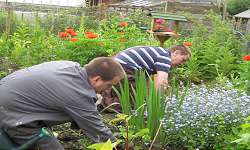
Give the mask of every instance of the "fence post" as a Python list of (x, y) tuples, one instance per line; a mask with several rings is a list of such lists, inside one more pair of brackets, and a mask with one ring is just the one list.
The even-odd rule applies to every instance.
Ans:
[(225, 20), (226, 19), (227, 9), (227, 0), (224, 0), (222, 1), (223, 5), (223, 14), (222, 19)]
[(6, 7), (7, 15), (5, 25), (5, 30), (6, 34), (10, 34), (11, 27), (12, 17), (11, 6), (7, 0), (6, 1)]

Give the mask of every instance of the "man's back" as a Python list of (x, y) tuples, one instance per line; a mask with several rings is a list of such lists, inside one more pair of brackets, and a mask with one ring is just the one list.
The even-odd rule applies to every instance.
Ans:
[(38, 120), (42, 120), (49, 123), (54, 124), (71, 120), (68, 115), (65, 115), (65, 106), (73, 101), (92, 93), (91, 95), (95, 97), (95, 93), (88, 83), (86, 75), (78, 63), (67, 61), (56, 61), (54, 62), (49, 62), (41, 64), (14, 72), (14, 73), (4, 78), (0, 82), (0, 114), (0, 118), (1, 122), (0, 127), (14, 127), (20, 125), (29, 123)]
[(171, 62), (170, 53), (169, 51), (162, 48), (163, 47), (145, 46), (135, 46), (137, 47), (132, 47), (120, 52), (120, 53), (117, 54), (115, 59), (123, 66), (130, 69), (134, 70), (138, 70), (142, 69), (143, 70), (147, 70), (147, 72), (151, 74), (155, 74), (158, 71), (170, 72), (169, 71), (171, 67)]

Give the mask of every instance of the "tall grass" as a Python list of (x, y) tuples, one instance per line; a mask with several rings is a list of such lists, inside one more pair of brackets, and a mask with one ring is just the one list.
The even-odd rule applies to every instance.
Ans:
[(135, 101), (135, 105), (134, 109), (136, 110), (135, 113), (136, 113), (134, 118), (136, 130), (139, 131), (145, 128), (144, 116), (144, 112), (145, 100), (147, 93), (147, 83), (144, 70), (139, 72), (136, 72), (135, 84), (135, 88), (132, 87), (134, 100)]
[[(116, 91), (121, 103), (123, 113), (132, 116), (132, 120), (130, 122), (130, 126), (139, 131), (147, 127), (149, 130), (150, 136), (153, 140), (156, 134), (159, 129), (161, 120), (163, 118), (164, 114), (165, 106), (165, 102), (161, 100), (161, 93), (157, 90), (156, 90), (154, 81), (148, 76), (149, 77), (147, 77), (145, 72), (141, 71), (136, 73), (135, 83), (135, 87), (132, 87), (132, 93), (129, 89), (129, 85), (127, 77), (125, 77), (123, 84), (120, 84), (120, 93), (116, 88), (115, 91)], [(133, 98), (134, 101), (133, 108), (131, 106), (130, 95), (130, 93)], [(132, 108), (133, 110), (130, 109)]]
[(158, 129), (160, 126), (160, 120), (162, 119), (164, 112), (164, 106), (165, 106), (161, 101), (161, 95), (159, 90), (156, 90), (155, 86), (154, 81), (150, 79), (149, 82), (149, 88), (147, 100), (147, 126), (150, 132), (150, 136), (152, 140), (156, 134)]
[(130, 92), (128, 79), (127, 74), (124, 78), (123, 83), (120, 82), (119, 85), (120, 91), (117, 90), (119, 89), (113, 88), (119, 98), (122, 109), (122, 112), (127, 115), (131, 115), (131, 111), (130, 96)]

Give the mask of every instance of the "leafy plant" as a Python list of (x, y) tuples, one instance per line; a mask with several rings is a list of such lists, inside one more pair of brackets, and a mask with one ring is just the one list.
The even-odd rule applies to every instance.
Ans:
[(248, 117), (244, 120), (246, 121), (244, 124), (240, 125), (241, 130), (240, 131), (238, 134), (238, 136), (239, 138), (231, 142), (232, 143), (236, 143), (238, 145), (247, 149), (250, 149), (250, 117)]
[(123, 81), (123, 85), (122, 83), (119, 83), (119, 92), (117, 88), (113, 88), (118, 96), (121, 104), (122, 110), (123, 113), (127, 115), (131, 115), (131, 111), (130, 96), (130, 86), (128, 80), (128, 78), (129, 77), (125, 76)]
[[(149, 129), (151, 140), (153, 140), (156, 135), (157, 130), (160, 126), (160, 121), (162, 118), (164, 113), (165, 107), (165, 103), (161, 101), (161, 97), (160, 92), (155, 89), (154, 81), (149, 77), (146, 77), (145, 72), (141, 72), (137, 73), (135, 81), (137, 81), (134, 89), (133, 87), (133, 93), (129, 91), (129, 84), (126, 77), (124, 84), (120, 86), (120, 94), (118, 90), (116, 90), (118, 96), (121, 101), (122, 108), (125, 108), (124, 113), (131, 114), (132, 116), (131, 123), (130, 127), (131, 126), (137, 130), (135, 131), (139, 131), (143, 129), (144, 129), (144, 125), (147, 125), (148, 130)], [(129, 99), (129, 95), (131, 94), (134, 99), (135, 103), (133, 105)], [(128, 109), (132, 105), (134, 106), (134, 110)], [(146, 103), (146, 109), (143, 108)], [(147, 121), (145, 123), (145, 117)], [(122, 102), (125, 101), (126, 103)]]
[(87, 147), (88, 149), (101, 150), (113, 150), (113, 148), (116, 149), (115, 147), (117, 147), (115, 146), (121, 142), (119, 140), (114, 143), (111, 142), (110, 139), (107, 141), (108, 142), (102, 143), (93, 144)]
[[(133, 124), (130, 123), (133, 116), (134, 115), (127, 116), (129, 115), (121, 114), (117, 114), (115, 119), (112, 119), (110, 122), (110, 124), (114, 125), (118, 125), (119, 131), (120, 131), (120, 135), (125, 139), (125, 149), (128, 149), (129, 145), (129, 143), (136, 143), (136, 146), (143, 147), (141, 146), (145, 144), (141, 142), (149, 142), (150, 140), (149, 129), (147, 128), (142, 129), (138, 131), (136, 130), (134, 130)], [(139, 145), (140, 144), (142, 145)]]
[(190, 47), (193, 54), (193, 58), (185, 65), (184, 69), (178, 71), (177, 73), (181, 73), (182, 78), (189, 79), (194, 82), (209, 81), (215, 80), (218, 74), (214, 65), (208, 65), (211, 64), (216, 64), (218, 68), (218, 72), (223, 76), (228, 77), (232, 74), (237, 72), (239, 68), (238, 65), (238, 61), (242, 53), (238, 53), (240, 52), (243, 46), (241, 40), (236, 37), (232, 31), (231, 26), (225, 22), (221, 21), (220, 17), (213, 12), (209, 12), (202, 20), (193, 20), (193, 24), (195, 24), (192, 29), (192, 31), (189, 36), (190, 37), (180, 38), (178, 43), (182, 43), (185, 41), (190, 41), (194, 44)]
[(250, 73), (249, 75), (250, 69), (250, 55), (245, 55), (244, 58), (244, 60), (240, 66), (240, 73), (239, 71), (241, 79), (242, 80), (245, 87), (245, 89), (248, 95), (250, 95)]
[(146, 80), (145, 82), (146, 78), (144, 70), (143, 72), (136, 72), (135, 84), (135, 88), (134, 89), (132, 85), (131, 89), (133, 90), (133, 95), (135, 103), (134, 108), (136, 111), (134, 119), (136, 128), (137, 131), (141, 130), (145, 128), (144, 113), (145, 109), (144, 108), (147, 91), (148, 91), (146, 87), (147, 87), (147, 83)]

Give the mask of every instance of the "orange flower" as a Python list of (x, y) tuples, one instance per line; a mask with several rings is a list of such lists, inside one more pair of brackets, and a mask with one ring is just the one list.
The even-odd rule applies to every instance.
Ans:
[(120, 21), (119, 26), (123, 27), (127, 27), (128, 26), (128, 22), (121, 22)]
[(73, 31), (71, 31), (70, 35), (73, 36), (77, 36), (77, 33)]
[(94, 33), (90, 31), (86, 31), (85, 34), (94, 34)]
[(192, 42), (183, 42), (184, 47), (185, 46), (189, 46), (187, 47), (192, 46)]
[(90, 39), (93, 39), (98, 37), (98, 34), (97, 34), (91, 33), (93, 34), (86, 34), (86, 37)]
[(78, 38), (71, 38), (70, 41), (73, 42), (77, 42), (78, 40)]
[(70, 33), (74, 32), (73, 28), (72, 27), (68, 27), (66, 30), (67, 33), (72, 34)]
[(250, 61), (250, 55), (246, 55), (242, 58), (246, 61)]
[(66, 32), (59, 32), (59, 36), (60, 38), (64, 38), (68, 37), (68, 33)]

